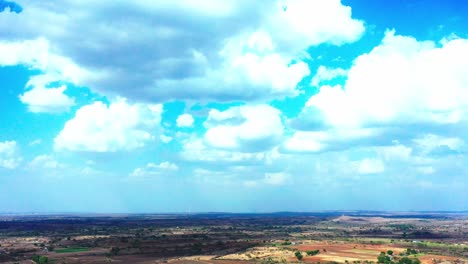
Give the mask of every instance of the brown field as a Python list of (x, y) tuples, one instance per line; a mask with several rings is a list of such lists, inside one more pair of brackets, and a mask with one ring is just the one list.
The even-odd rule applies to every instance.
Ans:
[[(357, 214), (346, 216), (337, 213), (297, 214), (290, 214), (257, 215), (253, 214), (241, 215), (219, 215), (215, 214), (187, 216), (183, 215), (159, 215), (96, 217), (73, 216), (0, 218), (0, 263), (34, 263), (30, 260), (35, 255), (47, 256), (51, 263), (61, 264), (88, 263), (132, 263), (213, 264), (318, 263), (376, 263), (379, 253), (393, 250), (395, 257), (409, 248), (418, 251), (417, 256), (423, 264), (454, 263), (468, 263), (468, 217), (461, 215), (448, 215), (430, 214), (408, 215), (395, 214), (361, 215)], [(319, 250), (319, 254), (310, 257), (305, 253), (310, 250)], [(304, 258), (299, 262), (295, 256), (296, 251), (301, 251)]]
[[(391, 250), (397, 255), (405, 251), (405, 247), (392, 244), (371, 245), (367, 244), (351, 243), (332, 241), (321, 241), (319, 242), (313, 242), (296, 246), (295, 248), (303, 252), (319, 249), (321, 252), (315, 256), (307, 256), (303, 253), (304, 257), (303, 261), (308, 262), (338, 262), (343, 263), (347, 260), (348, 262), (359, 261), (376, 261), (377, 257), (381, 252), (385, 252)], [(454, 261), (456, 260), (465, 261), (461, 258), (439, 255), (425, 255), (419, 258), (423, 264), (432, 264), (434, 259), (441, 261)]]

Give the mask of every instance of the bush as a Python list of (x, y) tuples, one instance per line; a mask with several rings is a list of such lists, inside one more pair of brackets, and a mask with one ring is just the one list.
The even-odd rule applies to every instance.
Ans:
[(32, 260), (36, 263), (41, 264), (45, 264), (49, 263), (48, 258), (49, 257), (44, 256), (40, 256), (34, 255), (32, 258)]
[(110, 254), (113, 255), (118, 255), (118, 254), (120, 250), (120, 248), (118, 247), (112, 247), (110, 251)]
[(312, 256), (319, 254), (320, 250), (312, 250), (310, 251), (306, 251), (306, 253), (307, 255)]
[(295, 254), (295, 255), (298, 260), (302, 260), (303, 256), (300, 251), (296, 251)]

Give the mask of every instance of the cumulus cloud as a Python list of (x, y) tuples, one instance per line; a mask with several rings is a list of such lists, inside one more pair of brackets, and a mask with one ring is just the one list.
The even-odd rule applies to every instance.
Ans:
[[(330, 138), (346, 138), (348, 134), (354, 135), (360, 144), (390, 145), (393, 140), (408, 140), (419, 137), (422, 130), (428, 133), (446, 133), (453, 130), (458, 136), (465, 126), (468, 106), (468, 39), (452, 38), (439, 44), (431, 41), (419, 41), (412, 37), (396, 35), (394, 31), (387, 31), (381, 43), (369, 52), (355, 59), (353, 65), (349, 70), (343, 85), (323, 85), (318, 93), (312, 96), (307, 102), (301, 114), (290, 123), (297, 130), (285, 145), (292, 149), (301, 149), (309, 151), (318, 151), (330, 144)], [(353, 131), (366, 131), (374, 132), (353, 134)], [(344, 143), (344, 147), (351, 145)]]
[(19, 154), (19, 150), (16, 141), (3, 141), (5, 142), (0, 142), (0, 168), (13, 169), (17, 168), (19, 165), (22, 159)]
[(28, 87), (32, 87), (32, 89), (27, 91), (22, 95), (19, 96), (20, 101), (28, 106), (29, 111), (36, 113), (57, 113), (67, 111), (73, 106), (75, 105), (75, 100), (63, 93), (68, 88), (64, 85), (55, 88), (47, 87), (46, 88), (47, 84), (51, 82), (51, 80), (47, 80), (46, 76), (35, 76), (30, 79), (26, 86)]
[[(351, 8), (343, 5), (339, 0), (308, 1), (304, 0), (274, 1), (224, 1), (220, 3), (210, 0), (193, 2), (184, 0), (164, 2), (135, 1), (129, 2), (101, 1), (90, 9), (87, 1), (69, 1), (58, 4), (46, 3), (42, 1), (23, 0), (28, 7), (21, 16), (0, 16), (0, 30), (5, 38), (16, 42), (1, 43), (0, 50), (7, 48), (12, 52), (0, 52), (8, 59), (10, 64), (33, 64), (46, 58), (50, 67), (64, 70), (59, 72), (59, 80), (72, 79), (96, 91), (107, 94), (116, 94), (137, 100), (162, 101), (172, 99), (212, 99), (221, 101), (234, 100), (255, 100), (296, 95), (296, 84), (309, 74), (308, 65), (302, 61), (307, 47), (324, 43), (340, 45), (358, 40), (364, 31), (363, 22), (352, 18)], [(120, 20), (121, 14), (115, 10), (125, 10), (126, 21)], [(87, 32), (85, 41), (75, 32)], [(42, 21), (40, 28), (30, 21)]]
[[(42, 75), (36, 76), (36, 78), (31, 79), (30, 86), (35, 86), (36, 84), (43, 85), (56, 81), (66, 81), (78, 84), (82, 84), (82, 80), (92, 78), (93, 73), (86, 70), (77, 65), (73, 60), (67, 57), (56, 54), (51, 47), (50, 41), (42, 37), (31, 39), (20, 41), (9, 41), (5, 37), (0, 43), (0, 66), (9, 66), (22, 65), (31, 69), (41, 71)], [(0, 21), (3, 19), (0, 15)]]
[(311, 85), (314, 86), (318, 86), (323, 83), (323, 82), (328, 81), (335, 79), (339, 77), (346, 76), (348, 72), (347, 70), (340, 68), (329, 68), (323, 65), (318, 68), (316, 73), (314, 76), (311, 81)]
[(33, 40), (15, 41), (0, 40), (0, 66), (7, 66), (22, 65), (32, 70), (36, 70), (42, 73), (31, 77), (26, 86), (27, 91), (18, 97), (22, 102), (27, 105), (30, 111), (36, 113), (56, 113), (66, 111), (75, 104), (74, 99), (65, 94), (66, 86), (62, 85), (51, 87), (55, 82), (68, 83), (73, 83), (77, 85), (81, 85), (83, 80), (92, 78), (93, 73), (89, 72), (75, 64), (71, 59), (58, 55), (53, 52), (49, 41), (44, 38), (31, 39)]
[(55, 138), (55, 149), (60, 150), (95, 152), (111, 152), (131, 150), (142, 147), (147, 143), (155, 138), (154, 133), (160, 122), (162, 105), (133, 104), (127, 103), (125, 99), (121, 99), (108, 105), (101, 102), (96, 102), (92, 104), (81, 107), (76, 113), (73, 119), (67, 121), (63, 129)]
[(192, 115), (190, 114), (183, 114), (179, 116), (176, 121), (178, 127), (191, 127), (193, 125), (194, 121), (194, 119)]
[(207, 129), (204, 138), (209, 145), (216, 148), (246, 151), (261, 151), (270, 149), (277, 144), (282, 139), (284, 128), (280, 115), (280, 111), (272, 106), (266, 105), (260, 105), (248, 106), (240, 106), (232, 107), (224, 111), (220, 111), (215, 109), (211, 110), (205, 123), (204, 124)]
[(381, 44), (368, 53), (358, 57), (349, 71), (344, 88), (338, 85), (334, 87), (323, 86), (318, 94), (311, 97), (305, 106), (319, 109), (327, 122), (335, 126), (363, 126), (378, 123), (392, 123), (431, 122), (446, 124), (461, 122), (468, 107), (468, 39), (453, 39), (444, 43), (439, 47), (433, 41), (418, 41), (412, 37), (395, 35), (395, 31), (387, 31)]

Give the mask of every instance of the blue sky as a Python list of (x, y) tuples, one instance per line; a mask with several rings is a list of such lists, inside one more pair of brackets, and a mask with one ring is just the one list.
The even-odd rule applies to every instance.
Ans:
[(245, 1), (241, 0), (115, 1), (45, 1), (23, 0), (14, 2), (1, 0), (0, 10), (0, 212), (183, 212), (216, 211), (249, 212), (340, 210), (467, 210), (468, 138), (468, 5), (462, 0), (405, 1), (317, 0)]

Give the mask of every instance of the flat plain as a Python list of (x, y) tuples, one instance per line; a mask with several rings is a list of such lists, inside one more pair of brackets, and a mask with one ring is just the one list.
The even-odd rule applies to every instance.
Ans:
[(246, 214), (212, 213), (199, 214), (131, 215), (0, 215), (0, 263), (30, 263), (39, 262), (39, 256), (43, 263), (171, 263), (175, 264), (194, 263), (233, 264), (256, 263), (377, 263), (380, 255), (387, 254), (395, 263), (404, 258), (417, 259), (424, 264), (449, 263), (468, 263), (468, 216), (464, 213), (431, 212), (417, 213), (401, 213), (348, 211), (344, 212)]

